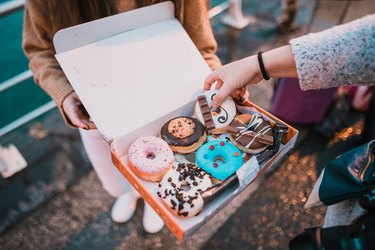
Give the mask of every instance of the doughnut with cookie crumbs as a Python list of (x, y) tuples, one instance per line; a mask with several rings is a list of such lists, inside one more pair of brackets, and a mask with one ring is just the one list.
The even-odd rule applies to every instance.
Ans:
[(206, 134), (205, 129), (202, 123), (196, 119), (191, 117), (183, 116), (179, 116), (181, 117), (176, 117), (170, 120), (163, 125), (160, 132), (160, 137), (165, 141), (166, 141), (173, 151), (174, 152), (182, 154), (187, 154), (192, 152), (196, 150), (206, 139)]

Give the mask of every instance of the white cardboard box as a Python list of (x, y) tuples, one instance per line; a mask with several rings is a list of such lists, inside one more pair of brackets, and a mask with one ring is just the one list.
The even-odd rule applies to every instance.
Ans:
[[(137, 138), (144, 135), (158, 135), (161, 127), (166, 121), (176, 116), (193, 114), (196, 97), (202, 93), (202, 84), (210, 69), (184, 29), (174, 16), (174, 5), (170, 2), (165, 2), (61, 30), (54, 36), (54, 44), (57, 52), (56, 57), (64, 72), (102, 135), (110, 143), (113, 162), (119, 170), (161, 217), (172, 232), (181, 240), (191, 235), (209, 219), (228, 203), (266, 169), (283, 156), (294, 145), (298, 131), (288, 125), (289, 131), (283, 138), (284, 143), (279, 152), (260, 167), (253, 158), (243, 165), (240, 185), (230, 187), (214, 200), (207, 204), (199, 215), (189, 218), (181, 218), (170, 213), (156, 194), (157, 183), (144, 181), (137, 177), (126, 165), (126, 154), (128, 146)], [(246, 105), (254, 107), (275, 120), (280, 120), (248, 101)]]

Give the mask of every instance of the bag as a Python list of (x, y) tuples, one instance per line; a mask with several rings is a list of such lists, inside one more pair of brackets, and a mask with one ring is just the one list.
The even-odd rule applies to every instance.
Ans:
[(319, 124), (325, 116), (331, 105), (334, 99), (336, 88), (303, 91), (300, 89), (299, 80), (296, 78), (280, 78), (275, 93), (270, 112), (281, 119), (288, 123), (303, 125)]
[(305, 229), (305, 231), (292, 239), (289, 244), (289, 249), (292, 250), (321, 249), (327, 250), (348, 249), (367, 250), (374, 249), (375, 243), (375, 226), (374, 215), (364, 222), (352, 225), (344, 226), (338, 226), (326, 228), (315, 227)]
[(340, 156), (331, 162), (324, 168), (317, 181), (305, 205), (306, 208), (321, 205), (331, 205), (350, 198), (360, 198), (367, 194), (371, 193), (375, 186), (375, 140), (373, 140), (361, 146), (351, 150)]

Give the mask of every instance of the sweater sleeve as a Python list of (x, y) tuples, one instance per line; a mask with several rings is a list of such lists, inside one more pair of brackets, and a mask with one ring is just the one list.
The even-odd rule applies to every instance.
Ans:
[(331, 28), (322, 32), (310, 34), (291, 40), (290, 42), (295, 60), (301, 89), (304, 90), (326, 88), (349, 84), (364, 84), (375, 83), (375, 15), (370, 15), (349, 23)]
[(53, 99), (60, 110), (64, 118), (68, 125), (73, 126), (68, 118), (62, 110), (62, 103), (66, 96), (70, 94), (73, 90), (71, 86), (55, 58), (55, 52), (52, 41), (53, 31), (50, 23), (45, 18), (45, 10), (42, 10), (41, 6), (32, 1), (27, 1), (25, 8), (23, 36), (22, 46), (25, 54), (29, 60), (29, 66), (34, 75), (34, 80)]
[(205, 60), (212, 70), (216, 69), (216, 68), (222, 64), (216, 54), (217, 44), (215, 39), (213, 33), (208, 15), (208, 8), (206, 0), (185, 0), (183, 10), (184, 10), (182, 23), (185, 29), (200, 52)]

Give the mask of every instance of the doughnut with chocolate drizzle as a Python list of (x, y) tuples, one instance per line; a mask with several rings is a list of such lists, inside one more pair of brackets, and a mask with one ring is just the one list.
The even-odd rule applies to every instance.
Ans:
[(232, 143), (242, 150), (243, 152), (255, 154), (259, 153), (263, 151), (269, 146), (273, 145), (273, 140), (274, 134), (273, 129), (270, 123), (263, 118), (260, 114), (241, 114), (236, 117), (231, 123), (227, 132)]

